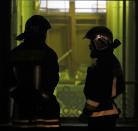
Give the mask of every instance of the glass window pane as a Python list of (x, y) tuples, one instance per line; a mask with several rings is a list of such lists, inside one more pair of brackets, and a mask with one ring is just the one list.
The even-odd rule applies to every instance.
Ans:
[(97, 6), (97, 1), (75, 1), (75, 8), (96, 8)]
[(98, 9), (97, 12), (102, 13), (106, 13), (106, 9)]
[(106, 1), (98, 1), (98, 8), (106, 8)]
[(78, 13), (86, 13), (97, 12), (97, 9), (95, 8), (91, 9), (76, 9), (74, 10)]
[(106, 1), (97, 1), (99, 0), (95, 1), (92, 1), (88, 0), (84, 1), (80, 0), (76, 0), (75, 3), (75, 12), (82, 13), (89, 13), (94, 12), (92, 13), (98, 12), (102, 12), (100, 13), (105, 12), (106, 12)]
[(69, 1), (48, 1), (48, 8), (55, 8), (53, 9), (58, 8), (60, 9), (61, 8), (69, 8)]
[[(74, 0), (75, 4), (75, 12), (82, 13), (100, 12), (103, 13), (101, 12), (106, 12), (106, 0), (105, 1), (101, 1), (101, 0), (100, 1), (96, 0), (92, 1), (94, 0), (84, 0), (86, 1), (78, 0)], [(46, 11), (53, 12), (57, 12), (55, 11), (62, 12), (69, 12), (69, 10), (70, 0), (40, 0), (40, 10), (45, 9), (47, 8), (48, 10)]]
[(40, 8), (46, 8), (46, 1), (42, 0), (40, 2)]
[(40, 3), (40, 9), (44, 9), (45, 8), (50, 9), (47, 11), (52, 11), (53, 12), (57, 11), (61, 12), (65, 12), (69, 11), (69, 0), (41, 0)]

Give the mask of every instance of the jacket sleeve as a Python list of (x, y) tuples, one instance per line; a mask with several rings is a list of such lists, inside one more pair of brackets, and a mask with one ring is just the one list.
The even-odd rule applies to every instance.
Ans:
[(116, 91), (118, 97), (119, 94), (122, 94), (125, 90), (125, 82), (122, 71), (117, 77), (117, 84), (116, 89), (117, 87), (117, 93)]
[(95, 72), (93, 68), (94, 67), (88, 67), (87, 72), (85, 83), (84, 90), (84, 92), (86, 99), (89, 98), (93, 99), (93, 101), (96, 95), (97, 95), (97, 91), (95, 87), (96, 87), (96, 83)]
[(12, 53), (10, 53), (8, 64), (7, 75), (7, 86), (8, 88), (12, 88), (16, 86), (17, 85), (17, 81), (13, 67), (12, 60)]
[(116, 96), (114, 97), (116, 97), (121, 94), (125, 91), (125, 82), (123, 72), (121, 66), (119, 62), (116, 62), (114, 69), (114, 75), (117, 79), (116, 86)]
[(53, 94), (54, 91), (59, 81), (59, 65), (57, 59), (58, 61), (56, 54), (52, 59), (48, 61), (45, 74), (46, 75), (45, 80), (46, 85), (45, 86), (46, 92), (48, 92), (48, 94)]

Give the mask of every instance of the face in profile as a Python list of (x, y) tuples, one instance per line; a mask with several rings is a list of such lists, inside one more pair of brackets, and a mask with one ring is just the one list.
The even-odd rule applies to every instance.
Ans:
[(108, 50), (109, 46), (110, 43), (111, 45), (111, 41), (110, 38), (105, 35), (99, 34), (97, 35), (96, 35), (94, 39), (90, 41), (89, 48), (91, 51), (90, 57), (91, 56), (93, 58), (95, 58), (102, 55), (102, 53), (106, 52)]

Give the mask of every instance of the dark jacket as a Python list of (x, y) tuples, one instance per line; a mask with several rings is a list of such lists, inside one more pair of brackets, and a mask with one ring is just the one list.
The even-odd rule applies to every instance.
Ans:
[(28, 43), (22, 42), (24, 43), (22, 43), (14, 49), (12, 50), (11, 55), (11, 64), (14, 70), (15, 76), (17, 81), (16, 85), (18, 89), (19, 90), (24, 91), (28, 90), (28, 91), (33, 89), (35, 88), (33, 84), (35, 79), (34, 68), (35, 70), (36, 65), (40, 66), (41, 70), (39, 76), (41, 80), (40, 80), (41, 82), (39, 86), (42, 86), (39, 88), (43, 88), (43, 92), (44, 90), (48, 95), (52, 95), (57, 84), (59, 80), (59, 67), (57, 59), (58, 59), (57, 55), (54, 50), (49, 47), (44, 43), (43, 43), (38, 46), (37, 47)]
[(11, 95), (14, 99), (15, 103), (18, 105), (19, 111), (19, 119), (28, 119), (36, 117), (41, 118), (52, 118), (59, 117), (60, 113), (60, 109), (59, 104), (56, 98), (53, 93), (58, 83), (59, 79), (59, 70), (58, 59), (57, 55), (54, 50), (44, 43), (42, 43), (34, 45), (35, 43), (32, 44), (27, 42), (23, 42), (18, 46), (11, 51), (10, 64), (12, 70), (11, 73), (12, 78), (10, 79), (11, 83), (10, 81), (12, 88), (14, 85), (15, 89), (11, 92)]
[[(104, 103), (103, 106), (104, 104), (103, 108), (112, 108), (112, 99), (113, 101), (112, 94), (112, 89), (113, 77), (116, 77), (117, 79), (117, 84), (116, 88), (117, 92), (115, 97), (116, 97), (124, 91), (125, 87), (125, 85), (122, 71), (121, 66), (119, 62), (115, 56), (113, 54), (112, 56), (104, 57), (97, 59), (96, 64), (92, 65), (93, 66), (88, 67), (86, 80), (84, 89), (84, 93), (86, 97), (86, 99), (90, 99), (97, 102), (102, 103)], [(105, 104), (106, 103), (108, 104)]]

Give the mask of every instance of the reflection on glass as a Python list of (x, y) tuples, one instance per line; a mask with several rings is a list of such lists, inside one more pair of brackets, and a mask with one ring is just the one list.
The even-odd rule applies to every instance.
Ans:
[[(18, 12), (17, 10), (18, 16), (18, 30), (23, 30), (19, 28), (21, 28), (25, 20), (32, 12), (36, 12), (36, 14), (40, 14), (45, 16), (51, 23), (52, 27), (48, 34), (47, 42), (57, 53), (59, 57), (60, 73), (60, 80), (57, 88), (55, 92), (61, 105), (61, 116), (66, 117), (71, 116), (75, 117), (79, 115), (82, 109), (84, 101), (83, 90), (87, 68), (90, 62), (89, 55), (88, 41), (83, 39), (84, 35), (87, 31), (89, 29), (93, 26), (98, 25), (106, 25), (106, 21), (109, 19), (111, 24), (114, 23), (113, 26), (114, 31), (117, 36), (122, 37), (120, 36), (122, 28), (117, 27), (122, 27), (121, 23), (122, 23), (122, 1), (115, 1), (97, 0), (38, 0), (17, 0), (19, 7), (21, 2), (24, 3), (21, 8), (18, 7)], [(116, 52), (118, 53), (118, 57), (122, 60), (122, 48)], [(133, 16), (133, 5), (130, 6), (130, 4), (127, 9), (129, 11), (129, 7), (132, 7), (129, 13), (130, 13), (131, 14), (129, 19)], [(120, 109), (122, 109), (122, 96), (116, 101), (120, 104)], [(38, 2), (37, 3), (37, 7), (35, 11), (31, 11), (34, 9), (34, 1)], [(133, 88), (128, 88), (130, 94), (131, 96)], [(132, 20), (127, 22), (132, 25), (133, 21)], [(129, 39), (133, 40), (133, 39), (131, 34)], [(110, 5), (107, 10), (106, 4)], [(129, 78), (132, 79), (131, 76), (133, 75), (129, 75)], [(129, 108), (134, 106), (130, 104)], [(133, 63), (131, 66), (129, 64), (128, 66), (133, 67)], [(119, 14), (118, 19), (116, 16)], [(132, 103), (131, 101), (127, 103)], [(132, 113), (132, 111), (127, 111)], [(108, 11), (108, 14), (105, 13)], [(129, 72), (132, 73), (132, 71)], [(113, 17), (112, 15), (113, 12)], [(133, 53), (132, 54), (133, 57)]]

